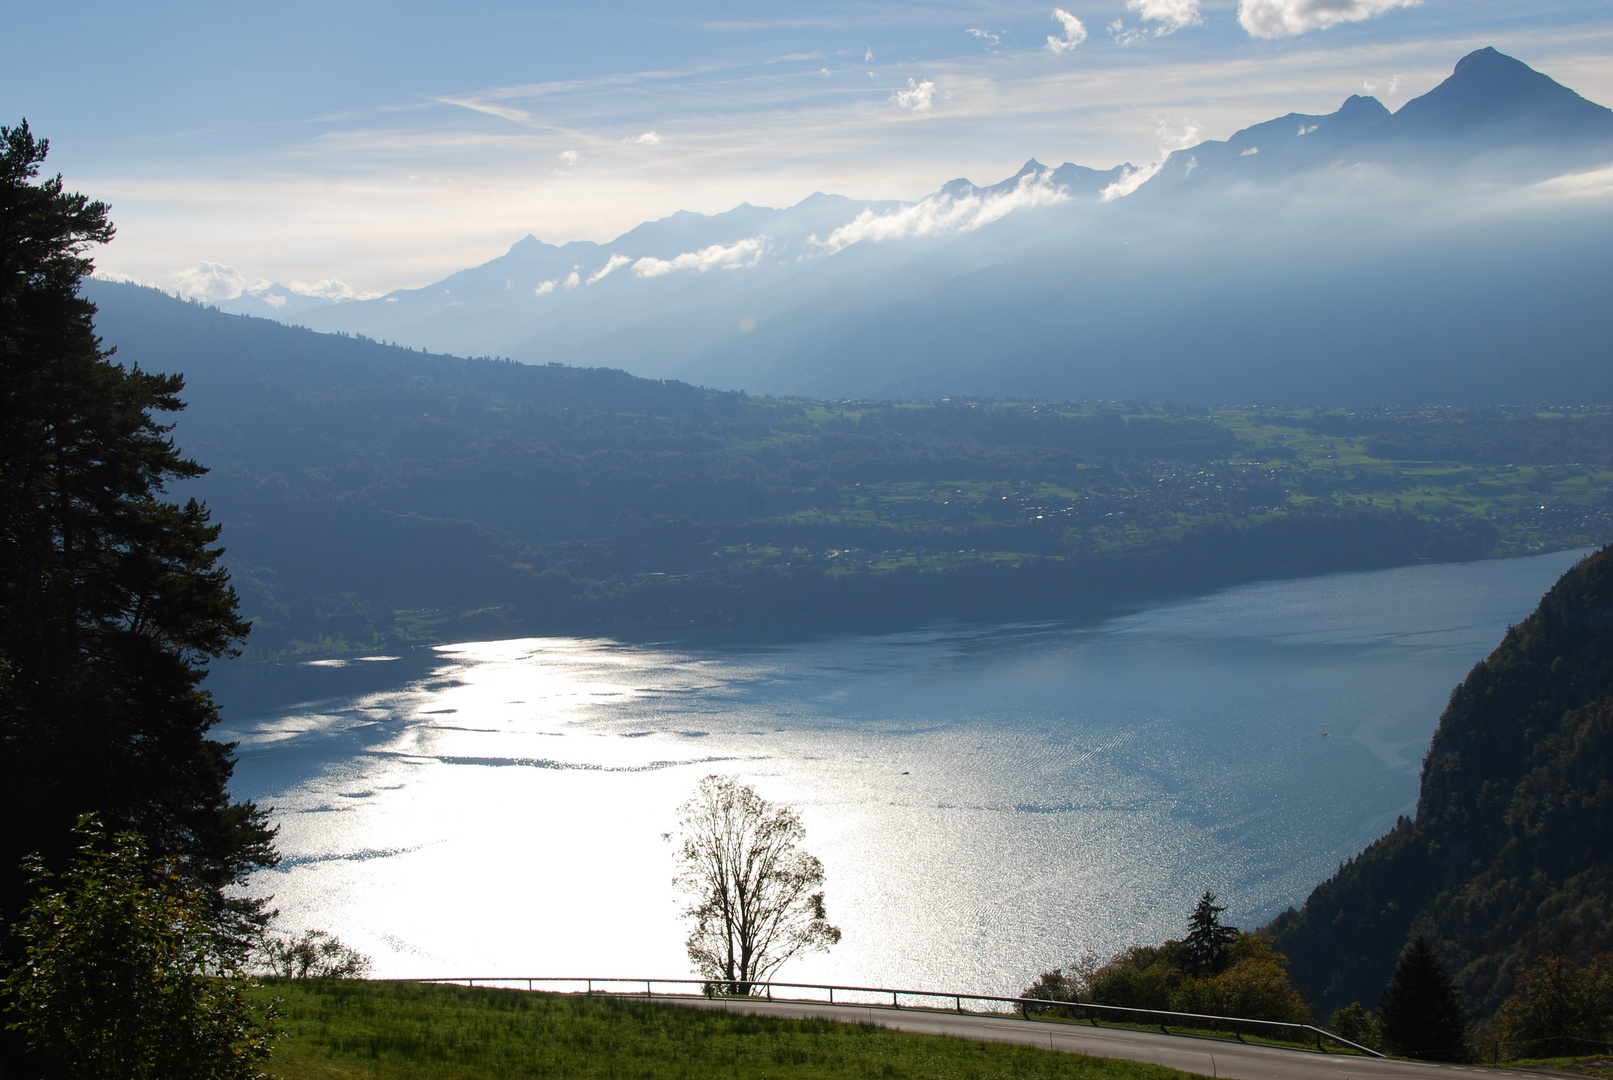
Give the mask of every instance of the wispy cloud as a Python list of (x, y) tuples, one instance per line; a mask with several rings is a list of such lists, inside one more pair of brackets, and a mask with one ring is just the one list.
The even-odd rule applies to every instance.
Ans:
[[(1160, 172), (1171, 153), (1195, 145), (1199, 142), (1200, 127), (1192, 121), (1184, 118), (1180, 131), (1173, 128), (1168, 121), (1160, 121), (1157, 130), (1160, 158), (1142, 167), (1124, 166), (1120, 177), (1100, 191), (1101, 200), (1107, 202), (1130, 195)], [(1189, 164), (1189, 171), (1197, 167), (1196, 159)]]
[(1119, 46), (1126, 48), (1140, 41), (1146, 40), (1148, 36), (1147, 32), (1141, 27), (1126, 27), (1123, 20), (1116, 19), (1107, 24), (1107, 31)]
[(1596, 170), (1564, 175), (1536, 184), (1533, 189), (1539, 195), (1561, 198), (1607, 198), (1613, 195), (1613, 165)]
[(968, 28), (967, 33), (979, 40), (990, 53), (1000, 51), (1002, 44), (1002, 34), (979, 28)]
[(809, 241), (819, 250), (832, 253), (863, 241), (874, 242), (971, 231), (998, 220), (1018, 209), (1067, 201), (1069, 192), (1053, 183), (1051, 170), (1023, 175), (1013, 189), (984, 195), (973, 192), (957, 198), (945, 193), (933, 195), (917, 203), (884, 214), (865, 209), (852, 221), (835, 229), (822, 241), (813, 236)]
[(1127, 0), (1127, 8), (1137, 13), (1142, 20), (1159, 23), (1153, 32), (1154, 36), (1165, 36), (1187, 27), (1205, 23), (1198, 0)]
[(907, 90), (898, 89), (894, 93), (892, 99), (898, 107), (916, 112), (925, 112), (931, 110), (936, 87), (934, 82), (927, 79), (920, 82), (909, 77)]
[(1060, 34), (1046, 36), (1046, 47), (1055, 54), (1061, 54), (1074, 49), (1085, 41), (1088, 36), (1087, 29), (1081, 20), (1064, 9), (1059, 8), (1054, 10), (1052, 18), (1062, 26)]
[(1151, 38), (1165, 37), (1187, 27), (1204, 23), (1199, 0), (1127, 0), (1127, 8), (1137, 13), (1142, 20), (1157, 24), (1151, 29), (1141, 26), (1127, 27), (1120, 18), (1107, 24), (1108, 33), (1120, 47), (1128, 47)]
[[(604, 266), (587, 279), (586, 284), (591, 285), (596, 283), (612, 273), (616, 270), (628, 265), (635, 261), (630, 257), (619, 253), (611, 256)], [(568, 287), (571, 283), (569, 277), (567, 281)], [(576, 276), (573, 272), (572, 278)]]
[(526, 125), (533, 124), (533, 116), (525, 110), (496, 104), (475, 98), (439, 96), (431, 99), (440, 103), (459, 107)]
[(1238, 21), (1250, 35), (1260, 38), (1274, 38), (1294, 36), (1344, 23), (1362, 21), (1396, 8), (1416, 6), (1421, 0), (1239, 0)]
[(582, 159), (581, 154), (574, 150), (567, 150), (560, 152), (557, 156), (558, 160), (565, 166), (576, 166)]
[(534, 294), (539, 296), (546, 295), (553, 292), (558, 284), (557, 280), (550, 279), (542, 282), (533, 289)]
[(657, 145), (661, 142), (661, 138), (655, 131), (651, 130), (645, 132), (630, 140), (633, 144), (652, 146)]
[(684, 270), (704, 272), (716, 269), (737, 269), (756, 266), (768, 249), (769, 237), (762, 235), (740, 240), (730, 245), (712, 245), (695, 252), (682, 253), (668, 260), (645, 256), (633, 263), (633, 272), (640, 277), (650, 278)]

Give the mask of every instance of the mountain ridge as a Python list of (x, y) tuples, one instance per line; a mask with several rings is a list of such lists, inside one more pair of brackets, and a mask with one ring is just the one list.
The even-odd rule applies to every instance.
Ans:
[[(716, 215), (681, 212), (637, 226), (611, 241), (553, 245), (525, 236), (501, 256), (423, 287), (355, 303), (246, 297), (219, 307), (441, 351), (625, 368), (645, 376), (766, 392), (834, 396), (938, 397), (955, 391), (990, 395), (1346, 402), (1519, 400), (1536, 376), (1521, 362), (1529, 346), (1546, 358), (1545, 392), (1568, 400), (1613, 401), (1613, 386), (1593, 367), (1599, 341), (1613, 326), (1594, 299), (1610, 282), (1596, 247), (1609, 238), (1607, 199), (1541, 199), (1538, 180), (1613, 157), (1613, 113), (1493, 48), (1467, 54), (1447, 80), (1392, 113), (1374, 98), (1350, 94), (1332, 114), (1287, 114), (1169, 154), (1154, 165), (1101, 170), (1029, 160), (1012, 176), (985, 186), (954, 178), (918, 202), (852, 200), (819, 192), (786, 209), (742, 205)], [(1506, 232), (1507, 244), (1486, 242), (1494, 221)], [(1292, 313), (1313, 313), (1316, 331)]]

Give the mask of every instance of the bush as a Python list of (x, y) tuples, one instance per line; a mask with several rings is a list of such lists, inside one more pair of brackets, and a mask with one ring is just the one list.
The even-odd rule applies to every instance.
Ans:
[(86, 817), (77, 828), (79, 852), (61, 875), (47, 874), (35, 860), (28, 865), (39, 892), (12, 931), (21, 947), (22, 962), (4, 978), (10, 1029), (20, 1034), (26, 1050), (26, 1069), (47, 1077), (147, 1080), (261, 1080), (258, 1064), (269, 1055), (273, 1016), (258, 1018), (243, 992), (248, 988), (216, 923), (207, 892), (183, 880), (172, 865), (150, 862), (138, 834), (124, 832), (108, 840), (98, 823)]
[(1382, 1041), (1381, 1028), (1377, 1016), (1363, 1007), (1360, 1002), (1354, 1002), (1334, 1011), (1327, 1024), (1328, 1030), (1349, 1041), (1376, 1050), (1381, 1049)]
[(1178, 942), (1169, 942), (1163, 947), (1135, 946), (1116, 954), (1109, 963), (1098, 969), (1091, 978), (1091, 1000), (1100, 1004), (1146, 1010), (1168, 1010), (1172, 1008), (1172, 994), (1184, 977), (1176, 959)]
[(1503, 1053), (1511, 1057), (1555, 1057), (1607, 1052), (1613, 1042), (1609, 1036), (1613, 1029), (1613, 955), (1601, 953), (1584, 966), (1564, 956), (1544, 956), (1520, 974), (1516, 992), (1504, 1002), (1496, 1018), (1495, 1030)]

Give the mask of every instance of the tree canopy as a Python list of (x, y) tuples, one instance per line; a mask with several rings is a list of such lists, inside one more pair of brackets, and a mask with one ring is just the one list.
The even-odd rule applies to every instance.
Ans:
[(138, 831), (154, 858), (174, 860), (223, 916), (252, 920), (254, 904), (224, 899), (224, 888), (273, 859), (272, 834), (260, 809), (230, 799), (231, 748), (206, 736), (220, 716), (202, 684), (208, 661), (231, 653), (247, 632), (215, 546), (220, 532), (201, 503), (165, 500), (165, 486), (206, 471), (179, 454), (158, 414), (181, 410), (182, 378), (114, 364), (94, 332), (95, 307), (80, 295), (81, 281), (94, 267), (87, 250), (113, 236), (106, 205), (64, 190), (61, 178), (39, 177), (49, 147), (23, 124), (0, 128), (0, 920), (12, 923), (25, 899), (24, 857), (38, 854), (47, 870), (60, 870), (73, 855), (72, 831), (80, 815), (94, 811), (111, 829)]

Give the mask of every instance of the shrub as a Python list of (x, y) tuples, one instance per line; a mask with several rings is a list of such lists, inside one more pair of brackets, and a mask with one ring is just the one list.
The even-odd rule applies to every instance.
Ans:
[(1351, 1042), (1373, 1049), (1381, 1049), (1382, 1035), (1378, 1017), (1369, 1010), (1365, 1009), (1359, 1001), (1335, 1010), (1326, 1025), (1330, 1031)]
[(1613, 1043), (1613, 955), (1601, 953), (1584, 966), (1564, 956), (1545, 956), (1520, 974), (1516, 992), (1504, 1002), (1496, 1018), (1495, 1031), (1508, 1057), (1554, 1057), (1606, 1052)]
[(29, 867), (39, 892), (13, 930), (24, 958), (5, 978), (11, 1029), (21, 1035), (30, 1069), (48, 1078), (149, 1080), (261, 1080), (258, 1064), (269, 1055), (273, 1017), (259, 1018), (243, 994), (250, 984), (242, 978), (217, 924), (207, 891), (184, 881), (170, 864), (150, 862), (138, 834), (124, 832), (108, 840), (99, 825), (86, 817), (78, 825), (79, 852), (63, 873), (52, 876), (34, 860)]

